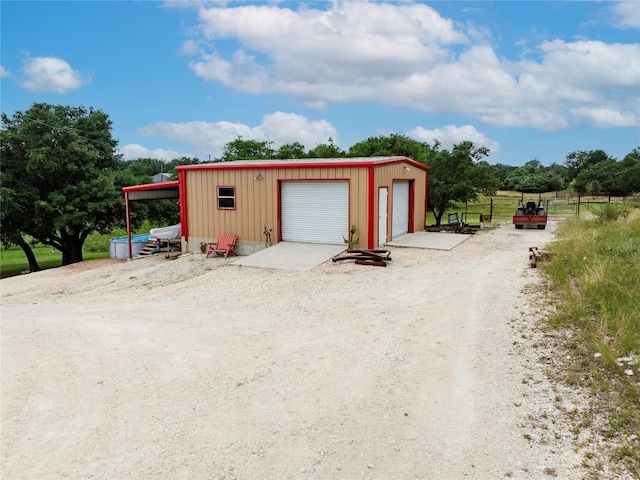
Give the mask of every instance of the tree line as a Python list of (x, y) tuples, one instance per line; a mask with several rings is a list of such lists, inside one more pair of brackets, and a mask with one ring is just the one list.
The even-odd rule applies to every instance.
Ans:
[[(16, 112), (12, 117), (2, 113), (0, 135), (0, 239), (5, 246), (18, 245), (23, 249), (32, 271), (39, 269), (30, 245), (34, 241), (62, 251), (62, 265), (82, 261), (82, 246), (91, 232), (106, 233), (125, 224), (122, 187), (148, 183), (156, 173), (168, 173), (175, 179), (175, 167), (179, 165), (206, 163), (196, 158), (183, 157), (166, 162), (151, 158), (124, 160), (117, 153), (117, 142), (112, 135), (112, 123), (105, 112), (91, 108), (36, 103), (24, 112)], [(400, 134), (366, 138), (344, 151), (331, 139), (308, 150), (298, 141), (274, 148), (274, 142), (238, 138), (226, 144), (218, 161), (311, 158), (342, 158), (384, 156), (406, 156), (430, 167), (428, 205), (439, 225), (444, 214), (455, 202), (472, 201), (480, 195), (494, 195), (499, 189), (520, 190), (525, 187), (536, 187), (544, 191), (559, 191), (570, 185), (579, 193), (609, 193), (613, 195), (625, 195), (640, 191), (640, 147), (636, 148), (619, 161), (600, 150), (570, 152), (563, 165), (555, 164), (545, 167), (535, 158), (519, 167), (486, 162), (490, 150), (466, 140), (446, 150), (436, 139), (432, 144), (417, 141)], [(176, 201), (133, 202), (131, 216), (134, 227), (146, 220), (163, 224), (173, 221), (179, 216)]]

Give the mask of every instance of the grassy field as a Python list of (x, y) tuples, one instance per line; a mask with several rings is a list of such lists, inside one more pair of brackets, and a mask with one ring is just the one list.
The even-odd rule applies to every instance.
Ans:
[[(8, 249), (4, 248), (0, 249), (0, 278), (3, 278), (18, 275), (29, 269), (28, 262), (21, 248), (13, 246)], [(38, 261), (38, 264), (42, 270), (61, 266), (62, 260), (62, 253), (52, 247), (41, 245), (33, 245), (32, 249)], [(101, 258), (109, 257), (108, 242), (105, 251), (93, 252), (83, 251), (83, 257), (85, 261)]]
[[(631, 474), (630, 478), (640, 478), (640, 373), (640, 208), (633, 209), (631, 205), (609, 204), (593, 208), (590, 218), (569, 220), (562, 225), (557, 240), (548, 249), (555, 254), (550, 261), (540, 265), (550, 280), (550, 289), (557, 302), (557, 315), (551, 320), (554, 328), (569, 328), (573, 333), (566, 345), (570, 352), (570, 360), (564, 381), (571, 385), (581, 385), (590, 391), (588, 408), (575, 418), (576, 434), (583, 428), (596, 426), (604, 441), (611, 448), (608, 452), (619, 465)], [(594, 478), (600, 478), (599, 465), (586, 454), (584, 464), (590, 467)]]
[[(447, 211), (442, 219), (442, 223), (447, 223), (447, 213), (457, 213), (459, 218), (471, 225), (480, 223), (480, 215), (491, 215), (491, 223), (498, 224), (511, 221), (521, 197), (520, 192), (510, 191), (498, 191), (495, 196), (480, 196), (476, 201), (465, 203), (457, 202), (454, 207)], [(609, 203), (631, 203), (629, 199), (625, 199), (621, 197), (580, 197), (579, 203), (577, 197), (558, 197), (555, 192), (546, 192), (541, 195), (547, 209), (547, 214), (553, 218), (569, 218), (584, 214), (598, 208), (602, 205)], [(426, 225), (435, 225), (435, 219), (432, 212), (427, 211)], [(538, 200), (538, 194), (525, 194), (524, 200)]]
[[(13, 246), (8, 249), (4, 247), (0, 248), (0, 278), (13, 276), (29, 270), (28, 260), (20, 247)], [(126, 236), (126, 231), (123, 229), (115, 229), (110, 234), (104, 235), (95, 233), (90, 235), (85, 242), (83, 249), (83, 257), (85, 261), (109, 257), (109, 239), (113, 237)], [(32, 248), (41, 269), (55, 268), (61, 266), (62, 260), (62, 253), (52, 247), (39, 244), (35, 244)], [(144, 234), (149, 231), (149, 225), (144, 225), (139, 231)]]
[[(109, 234), (102, 234), (94, 233), (88, 236), (83, 246), (83, 258), (86, 261), (109, 257), (109, 238), (126, 236), (126, 230), (123, 228), (117, 228), (112, 230)], [(21, 248), (13, 246), (8, 249), (4, 247), (0, 248), (0, 278), (3, 278), (20, 274), (24, 271), (28, 271), (29, 267), (28, 262)], [(62, 253), (52, 247), (37, 244), (32, 246), (35, 255), (42, 270), (61, 266), (62, 260)], [(138, 229), (131, 234), (148, 233), (150, 229), (159, 225), (153, 225), (148, 222), (144, 222)]]

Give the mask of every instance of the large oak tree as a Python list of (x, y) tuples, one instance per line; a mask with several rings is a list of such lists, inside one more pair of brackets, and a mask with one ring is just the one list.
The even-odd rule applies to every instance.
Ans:
[[(111, 122), (105, 113), (91, 108), (52, 105), (40, 103), (23, 112), (17, 112), (11, 117), (3, 113), (0, 133), (2, 197), (2, 241), (6, 244), (14, 243), (22, 247), (31, 262), (28, 238), (62, 251), (62, 265), (83, 261), (82, 248), (85, 240), (91, 232), (107, 233), (123, 220), (123, 195), (116, 182), (118, 159), (115, 153), (117, 142), (111, 135)], [(37, 270), (37, 264), (29, 266)]]

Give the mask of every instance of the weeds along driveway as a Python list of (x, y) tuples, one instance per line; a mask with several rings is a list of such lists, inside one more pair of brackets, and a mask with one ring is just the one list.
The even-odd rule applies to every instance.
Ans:
[(537, 361), (535, 352), (513, 346), (523, 342), (518, 326), (536, 318), (523, 290), (527, 284), (540, 282), (536, 270), (528, 269), (528, 247), (545, 245), (554, 231), (517, 230), (507, 226), (481, 232), (450, 251), (392, 248), (392, 263), (386, 268), (328, 262), (307, 273), (232, 266), (228, 260), (192, 255), (172, 261), (157, 258), (123, 263), (106, 262), (96, 267), (75, 266), (2, 280), (2, 468), (4, 478), (337, 478), (538, 478), (552, 472), (563, 478), (581, 478), (569, 436), (555, 423), (548, 428), (548, 441), (531, 443), (522, 432), (527, 416), (551, 407), (553, 396), (542, 375), (539, 382), (523, 382)]

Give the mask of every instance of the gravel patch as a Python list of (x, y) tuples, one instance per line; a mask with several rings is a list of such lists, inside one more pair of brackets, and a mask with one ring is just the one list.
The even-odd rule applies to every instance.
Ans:
[[(393, 259), (387, 268), (328, 262), (306, 273), (232, 266), (233, 259), (209, 258), (197, 253), (172, 260), (156, 257), (126, 262), (91, 262), (2, 280), (2, 478), (97, 478), (230, 479), (335, 478), (406, 479), (585, 478), (570, 432), (557, 409), (557, 389), (545, 373), (545, 363), (535, 345), (536, 322), (541, 316), (530, 287), (541, 282), (538, 272), (528, 267), (528, 247), (542, 247), (554, 237), (555, 225), (552, 221), (546, 230), (515, 230), (512, 225), (482, 231), (450, 251), (390, 247)], [(563, 395), (563, 409), (570, 408), (571, 398)]]

